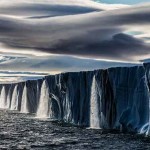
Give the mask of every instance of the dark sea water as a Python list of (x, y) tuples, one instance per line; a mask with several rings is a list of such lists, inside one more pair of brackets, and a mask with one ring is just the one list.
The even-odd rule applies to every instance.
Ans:
[(115, 150), (150, 150), (150, 138), (139, 135), (130, 134), (126, 134), (115, 132), (111, 132), (100, 130), (95, 130), (77, 127), (72, 126), (60, 122), (56, 122), (48, 120), (44, 120), (34, 119), (34, 115), (22, 114), (16, 112), (1, 110), (0, 113), (0, 149), (10, 149), (14, 150), (18, 149), (19, 150), (23, 149), (44, 150), (49, 150), (53, 149), (62, 150), (89, 150), (93, 149), (108, 150), (108, 149)]

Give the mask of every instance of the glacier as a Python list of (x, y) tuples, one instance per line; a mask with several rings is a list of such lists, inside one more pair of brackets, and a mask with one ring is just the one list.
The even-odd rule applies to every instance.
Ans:
[(21, 113), (34, 113), (37, 118), (47, 118), (51, 119), (64, 121), (64, 122), (89, 128), (119, 130), (122, 132), (133, 132), (141, 134), (150, 135), (150, 63), (145, 63), (141, 66), (123, 67), (117, 67), (105, 69), (101, 69), (92, 71), (70, 72), (53, 75), (46, 76), (42, 79), (30, 80), (23, 82), (8, 84), (0, 84), (0, 109), (8, 109), (18, 111)]

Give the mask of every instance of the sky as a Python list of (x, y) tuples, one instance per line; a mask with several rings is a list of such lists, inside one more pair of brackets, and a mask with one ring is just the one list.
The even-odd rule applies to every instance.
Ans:
[(113, 3), (117, 4), (134, 4), (146, 2), (150, 2), (150, 0), (97, 0), (95, 1), (104, 3), (115, 4)]
[(150, 59), (150, 2), (145, 0), (146, 1), (135, 0), (131, 1), (125, 0), (102, 0), (98, 2), (90, 0), (12, 0), (1, 0), (0, 3), (0, 82), (15, 82), (23, 80), (40, 78), (48, 74), (55, 74), (63, 72), (85, 71), (86, 70), (103, 69), (111, 67), (142, 65), (142, 61)]

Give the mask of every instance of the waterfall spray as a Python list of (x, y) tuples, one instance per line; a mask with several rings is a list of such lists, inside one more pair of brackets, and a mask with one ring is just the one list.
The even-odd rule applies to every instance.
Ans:
[(90, 107), (90, 127), (93, 128), (100, 128), (100, 121), (99, 117), (100, 119), (99, 110), (98, 99), (98, 95), (96, 94), (98, 94), (95, 76), (94, 75), (91, 88), (91, 92)]
[(49, 88), (46, 80), (44, 80), (42, 84), (40, 96), (39, 104), (38, 109), (36, 114), (38, 118), (48, 118), (50, 114), (49, 105), (50, 101), (49, 103), (50, 99), (49, 94)]

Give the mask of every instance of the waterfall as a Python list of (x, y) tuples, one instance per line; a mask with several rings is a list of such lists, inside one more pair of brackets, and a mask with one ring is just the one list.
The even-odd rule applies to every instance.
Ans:
[(2, 109), (6, 108), (6, 94), (5, 87), (4, 85), (1, 91), (0, 100), (0, 108), (4, 108)]
[(73, 117), (71, 116), (73, 116), (71, 108), (71, 103), (70, 99), (72, 99), (69, 97), (73, 96), (71, 97), (75, 97), (74, 93), (75, 95), (72, 83), (71, 79), (69, 82), (71, 83), (69, 83), (70, 87), (66, 89), (66, 91), (65, 98), (63, 102), (63, 108), (64, 106), (63, 110), (64, 108), (63, 113), (64, 113), (63, 118), (66, 122), (74, 122), (73, 118), (72, 120)]
[(21, 107), (21, 112), (24, 113), (29, 113), (28, 108), (28, 101), (27, 92), (27, 88), (26, 83), (23, 90), (22, 98)]
[[(147, 122), (139, 129), (139, 133), (142, 134), (144, 134), (148, 136), (149, 134), (150, 136), (150, 91), (147, 80), (146, 81), (146, 88), (148, 92), (148, 109), (146, 114), (148, 115), (148, 122)], [(147, 118), (146, 115), (145, 118)]]
[(37, 91), (36, 95), (37, 103), (39, 103), (39, 98), (40, 92), (39, 83), (37, 81), (37, 86), (36, 87)]
[(93, 128), (100, 128), (100, 121), (99, 108), (100, 110), (98, 103), (98, 92), (96, 82), (95, 76), (94, 75), (91, 88), (91, 92), (90, 105), (90, 127)]
[(11, 95), (11, 86), (10, 88), (7, 96), (6, 107), (8, 110), (10, 107)]
[(44, 80), (42, 84), (40, 96), (39, 104), (38, 109), (36, 114), (38, 118), (48, 118), (50, 114), (49, 106), (50, 108), (49, 103), (50, 98), (49, 95), (49, 88), (46, 80)]
[(146, 135), (150, 135), (150, 90), (148, 86), (148, 82), (146, 85), (148, 90), (148, 98), (149, 96), (148, 100), (149, 104), (148, 111), (148, 119), (149, 117), (148, 123), (148, 127), (146, 133)]
[(18, 86), (16, 85), (13, 92), (12, 96), (11, 107), (10, 109), (13, 110), (18, 110)]
[[(61, 114), (63, 113), (61, 112), (61, 105), (60, 105), (60, 101), (59, 98), (55, 95), (54, 94), (51, 94), (51, 98), (57, 102), (58, 108), (59, 109), (59, 112), (58, 112), (59, 114), (58, 114), (58, 119), (61, 119)], [(52, 114), (53, 115), (52, 113), (50, 113), (51, 116), (50, 117), (53, 118)], [(50, 110), (51, 110), (51, 109)], [(50, 111), (51, 112), (51, 111)], [(56, 118), (55, 118), (56, 119)]]

